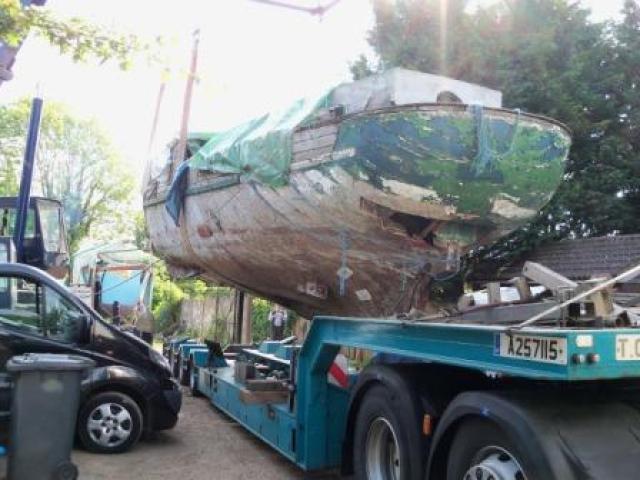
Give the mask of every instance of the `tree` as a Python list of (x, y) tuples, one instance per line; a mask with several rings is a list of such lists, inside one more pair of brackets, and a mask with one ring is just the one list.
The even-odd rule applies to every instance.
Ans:
[[(452, 65), (452, 61), (457, 57), (462, 44), (452, 38), (454, 33), (457, 38), (464, 38), (467, 27), (467, 17), (464, 12), (468, 0), (449, 0), (445, 2), (438, 0), (404, 0), (395, 2), (386, 0), (372, 0), (376, 20), (374, 28), (369, 34), (368, 41), (380, 58), (376, 70), (397, 66), (433, 73), (447, 75)], [(351, 66), (354, 73), (367, 73), (366, 62), (362, 56)]]
[[(80, 241), (94, 230), (116, 231), (132, 222), (130, 206), (134, 183), (133, 177), (114, 150), (105, 134), (93, 120), (81, 119), (71, 114), (66, 107), (58, 103), (48, 101), (45, 105), (42, 119), (34, 182), (34, 192), (62, 201), (65, 209), (69, 241), (72, 251), (79, 245)], [(16, 195), (18, 186), (17, 174), (20, 170), (31, 103), (26, 99), (15, 103), (0, 107), (0, 159), (2, 164), (0, 190), (4, 195)]]
[(547, 115), (568, 125), (574, 137), (565, 180), (552, 200), (532, 223), (490, 248), (480, 249), (470, 264), (489, 259), (498, 264), (523, 253), (543, 241), (570, 236), (585, 236), (640, 232), (640, 183), (638, 83), (640, 62), (640, 17), (637, 2), (626, 0), (623, 21), (617, 25), (589, 22), (589, 11), (576, 2), (565, 0), (504, 0), (490, 7), (469, 11), (464, 0), (414, 0), (373, 0), (376, 22), (369, 36), (369, 42), (378, 56), (378, 64), (372, 67), (361, 57), (351, 67), (356, 77), (370, 68), (377, 70), (399, 66), (442, 74), (502, 90), (505, 106)]
[(623, 21), (614, 27), (615, 49), (615, 57), (613, 61), (617, 81), (612, 88), (612, 98), (615, 103), (618, 114), (618, 120), (616, 124), (622, 141), (619, 150), (619, 157), (629, 160), (629, 174), (622, 178), (620, 191), (618, 195), (623, 198), (630, 204), (636, 206), (635, 211), (636, 219), (640, 217), (640, 6), (635, 0), (626, 0), (623, 9)]
[(132, 57), (137, 54), (144, 54), (150, 57), (154, 57), (155, 53), (151, 44), (142, 40), (136, 35), (111, 31), (99, 26), (91, 24), (77, 17), (66, 19), (58, 18), (45, 8), (39, 7), (22, 7), (20, 0), (0, 0), (0, 41), (4, 42), (11, 47), (17, 47), (31, 30), (48, 40), (51, 44), (58, 47), (62, 53), (71, 55), (74, 60), (82, 61), (92, 57), (102, 62), (112, 59), (116, 60), (122, 68), (126, 68), (130, 65)]
[(19, 188), (20, 168), (20, 163), (15, 161), (24, 153), (26, 130), (23, 130), (23, 136), (19, 137), (18, 132), (15, 127), (22, 122), (16, 110), (10, 109), (0, 108), (0, 196), (8, 196), (15, 195)]
[(182, 300), (185, 296), (183, 290), (174, 282), (170, 278), (165, 266), (164, 262), (158, 262), (153, 266), (154, 284), (152, 306), (152, 310), (154, 318), (154, 331), (164, 333), (173, 333), (179, 325), (180, 317), (180, 308)]

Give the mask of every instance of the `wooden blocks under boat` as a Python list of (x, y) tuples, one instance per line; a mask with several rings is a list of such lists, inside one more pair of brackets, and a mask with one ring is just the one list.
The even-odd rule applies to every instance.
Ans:
[(246, 404), (260, 404), (283, 403), (288, 401), (289, 391), (287, 384), (280, 380), (270, 379), (245, 378), (243, 382), (245, 386), (240, 391), (240, 400)]

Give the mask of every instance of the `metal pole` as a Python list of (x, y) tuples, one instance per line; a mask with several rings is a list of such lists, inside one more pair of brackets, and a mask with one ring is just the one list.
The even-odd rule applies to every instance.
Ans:
[(340, 0), (333, 0), (324, 5), (319, 5), (315, 7), (306, 7), (283, 1), (277, 0), (252, 0), (252, 1), (272, 6), (281, 7), (287, 9), (308, 13), (312, 15), (321, 16), (325, 14), (329, 10), (335, 6)]
[(240, 290), (236, 290), (236, 306), (234, 322), (233, 343), (242, 343), (243, 312), (244, 310), (244, 300), (245, 296), (244, 292)]
[(243, 307), (241, 339), (241, 344), (252, 344), (252, 324), (251, 320), (252, 314), (252, 297), (249, 293), (244, 295)]
[(18, 262), (24, 262), (24, 250), (23, 245), (27, 223), (30, 199), (30, 195), (35, 159), (38, 143), (43, 103), (42, 97), (37, 96), (33, 99), (32, 103), (28, 134), (24, 158), (19, 195), (17, 201), (15, 226), (14, 231), (14, 239)]

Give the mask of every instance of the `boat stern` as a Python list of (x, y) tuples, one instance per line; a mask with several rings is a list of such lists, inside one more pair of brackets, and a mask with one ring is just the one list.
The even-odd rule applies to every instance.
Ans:
[(551, 198), (562, 179), (571, 141), (567, 128), (552, 120), (515, 111), (475, 106), (433, 104), (370, 112), (344, 119), (340, 127), (334, 151), (350, 151), (353, 155), (343, 164), (361, 190), (363, 200), (383, 209), (430, 220), (435, 224), (430, 229), (423, 223), (427, 233), (434, 234), (435, 245), (443, 247), (453, 244), (463, 249), (482, 243), (490, 243), (529, 222)]

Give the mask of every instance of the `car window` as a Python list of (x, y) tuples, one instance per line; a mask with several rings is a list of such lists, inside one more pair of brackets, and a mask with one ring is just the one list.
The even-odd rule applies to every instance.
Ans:
[[(12, 237), (14, 234), (16, 215), (16, 209), (14, 208), (4, 207), (0, 209), (0, 236)], [(35, 238), (35, 213), (33, 207), (28, 209), (25, 233), (25, 238)]]
[(41, 308), (39, 296), (39, 288), (36, 283), (26, 279), (14, 277), (0, 277), (0, 325), (11, 329), (33, 334), (42, 334), (42, 330), (40, 324), (40, 314)]
[(48, 287), (44, 287), (44, 295), (43, 328), (45, 336), (53, 338), (60, 341), (71, 343), (77, 342), (81, 337), (82, 332), (85, 319), (83, 312), (56, 291)]
[(39, 284), (30, 280), (19, 277), (4, 276), (0, 278), (0, 326), (25, 333), (42, 336), (69, 343), (80, 341), (85, 321), (85, 317), (83, 312), (55, 290), (48, 286)]
[(59, 251), (62, 244), (60, 227), (61, 223), (60, 214), (60, 210), (57, 205), (44, 202), (40, 202), (39, 207), (40, 221), (42, 230), (42, 234), (45, 250), (52, 252), (56, 252)]

